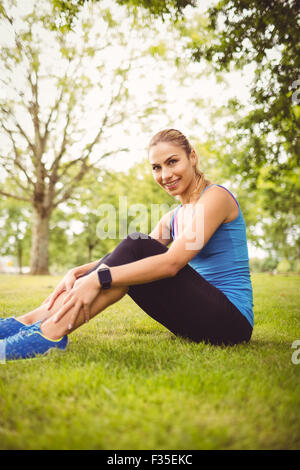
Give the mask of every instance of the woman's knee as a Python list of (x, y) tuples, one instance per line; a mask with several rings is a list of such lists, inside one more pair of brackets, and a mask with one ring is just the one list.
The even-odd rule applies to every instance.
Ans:
[(127, 245), (131, 247), (135, 253), (136, 257), (139, 259), (163, 253), (167, 251), (167, 247), (163, 245), (157, 240), (144, 233), (140, 232), (133, 232), (128, 235), (125, 240), (126, 240)]
[(128, 234), (119, 245), (121, 249), (125, 248), (127, 253), (131, 253), (131, 255), (132, 261), (137, 260), (143, 257), (143, 252), (142, 241), (146, 241), (150, 240), (148, 235), (141, 232), (134, 232), (129, 234)]
[(113, 251), (107, 258), (104, 263), (110, 266), (115, 266), (130, 263), (147, 257), (152, 256), (163, 253), (168, 249), (158, 241), (152, 238), (148, 235), (141, 232), (133, 232), (123, 239)]

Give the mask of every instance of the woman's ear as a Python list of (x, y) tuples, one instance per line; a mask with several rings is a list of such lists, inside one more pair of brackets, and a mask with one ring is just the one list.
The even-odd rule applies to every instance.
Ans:
[(196, 153), (194, 149), (192, 149), (190, 154), (190, 158), (193, 166), (195, 167), (197, 166), (198, 158)]

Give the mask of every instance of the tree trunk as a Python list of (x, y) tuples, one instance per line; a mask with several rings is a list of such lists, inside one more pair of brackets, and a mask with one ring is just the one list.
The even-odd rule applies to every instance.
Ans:
[(90, 245), (89, 243), (88, 248), (88, 262), (89, 264), (92, 260), (92, 254), (94, 246), (95, 245)]
[(30, 270), (30, 274), (49, 274), (49, 251), (48, 247), (49, 241), (49, 215), (46, 215), (39, 211), (35, 209), (34, 216), (33, 227), (32, 240), (31, 255)]
[(23, 254), (22, 241), (18, 239), (17, 242), (17, 251), (18, 263), (19, 273), (21, 276), (22, 272), (22, 262)]

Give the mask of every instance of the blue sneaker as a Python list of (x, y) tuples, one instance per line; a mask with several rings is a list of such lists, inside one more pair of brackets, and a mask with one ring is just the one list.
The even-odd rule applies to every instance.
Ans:
[(7, 318), (1, 318), (0, 321), (0, 340), (12, 336), (16, 334), (22, 329), (27, 329), (31, 327), (33, 325), (26, 325), (15, 319), (15, 317), (9, 317)]
[(58, 340), (52, 340), (45, 337), (42, 333), (40, 327), (41, 321), (36, 323), (29, 328), (20, 330), (16, 335), (9, 337), (2, 341), (0, 341), (0, 361), (4, 362), (9, 360), (33, 358), (34, 357), (41, 354), (45, 354), (51, 350), (57, 348), (62, 350), (66, 349), (68, 343), (68, 339), (67, 335)]

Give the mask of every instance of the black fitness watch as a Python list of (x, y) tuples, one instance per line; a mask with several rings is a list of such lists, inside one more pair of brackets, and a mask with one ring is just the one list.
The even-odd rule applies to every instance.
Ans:
[(101, 268), (97, 271), (99, 283), (100, 283), (102, 289), (109, 289), (111, 286), (112, 279), (110, 271), (110, 269), (106, 267), (105, 268)]

